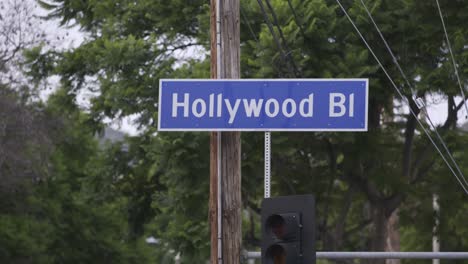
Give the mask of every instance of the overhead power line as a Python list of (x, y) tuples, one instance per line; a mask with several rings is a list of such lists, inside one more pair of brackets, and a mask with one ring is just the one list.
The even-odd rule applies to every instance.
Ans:
[(285, 37), (284, 36), (283, 32), (279, 24), (279, 21), (277, 17), (276, 13), (271, 4), (269, 0), (265, 0), (270, 11), (272, 15), (274, 23), (275, 23), (284, 46), (287, 51), (286, 55), (290, 61), (295, 72), (295, 75), (301, 75), (291, 55), (291, 51), (288, 47), (288, 45)]
[(280, 37), (281, 38), (286, 49), (288, 49), (287, 47), (287, 43), (282, 30), (280, 26), (279, 25), (278, 19), (276, 15), (276, 13), (273, 8), (269, 0), (265, 0), (266, 4), (272, 15), (273, 21), (278, 30)]
[[(410, 106), (409, 109), (411, 113), (430, 141), (444, 161), (467, 195), (468, 195), (468, 184), (460, 168), (450, 152), (445, 142), (438, 132), (426, 110), (426, 115), (431, 127), (435, 132), (440, 142), (449, 156), (453, 164), (454, 164), (459, 175), (458, 175), (450, 164), (445, 156), (437, 145), (427, 129)], [(395, 83), (366, 40), (339, 0), (336, 0), (340, 7), (359, 35), (360, 37), (390, 81), (395, 89), (402, 99), (404, 101), (410, 104), (409, 100), (402, 92)], [(402, 68), (377, 24), (373, 18), (364, 2), (361, 0), (361, 1), (378, 32), (398, 69), (400, 73), (403, 77), (411, 91), (412, 94), (415, 95), (415, 90)], [(259, 5), (271, 34), (279, 48), (284, 60), (293, 59), (287, 57), (279, 40), (274, 31), (273, 26), (266, 12), (263, 4), (261, 0), (258, 0)], [(276, 22), (278, 23), (276, 15), (270, 4), (269, 7)], [(254, 38), (259, 43), (252, 30), (251, 33)], [(244, 17), (250, 29), (250, 25), (244, 14)], [(295, 13), (293, 7), (290, 5), (291, 10)], [(296, 25), (300, 26), (297, 21), (296, 20)], [(279, 32), (283, 33), (279, 27)], [(282, 36), (283, 42), (284, 40), (284, 36)], [(295, 65), (293, 60), (291, 63)], [(276, 24), (278, 28), (279, 24)], [(292, 72), (295, 76), (295, 72)], [(266, 0), (268, 4), (268, 0)]]
[[(403, 101), (407, 102), (409, 105), (409, 101), (404, 95), (395, 83), (375, 53), (354, 22), (342, 4), (340, 0), (336, 0), (341, 9), (356, 31), (380, 67), (392, 85)], [(410, 113), (414, 116), (419, 125), (427, 136), (442, 158), (467, 195), (468, 195), (468, 186), (465, 186), (464, 182), (460, 178), (454, 170), (440, 149), (434, 141), (427, 129), (422, 123), (410, 105), (409, 109)]]
[[(393, 62), (395, 63), (401, 74), (404, 79), (414, 95), (415, 95), (415, 91), (414, 87), (411, 83), (402, 69), (397, 59), (377, 24), (373, 18), (373, 17), (367, 6), (363, 0), (360, 0), (368, 16), (372, 22), (378, 33), (385, 45), (392, 58)], [(428, 112), (424, 107), (426, 117), (431, 127), (436, 134), (439, 141), (442, 145), (447, 154), (454, 165), (459, 175), (462, 179), (466, 187), (468, 187), (468, 182), (465, 177), (458, 164), (451, 153), (446, 144), (444, 140), (438, 131), (437, 127), (434, 124)]]
[(259, 43), (258, 39), (254, 33), (254, 32), (251, 26), (250, 22), (249, 22), (244, 10), (241, 5), (240, 7), (240, 11), (241, 15), (245, 22), (248, 28), (250, 33), (255, 41), (258, 43)]
[(416, 92), (414, 88), (404, 72), (392, 50), (389, 45), (382, 33), (380, 29), (377, 25), (366, 5), (363, 0), (360, 0), (373, 24), (376, 29), (386, 48), (390, 54), (392, 58), (393, 61), (397, 67), (400, 73), (404, 79), (408, 87), (411, 91), (412, 96), (416, 96)]
[[(385, 45), (392, 58), (393, 61), (399, 70), (402, 76), (411, 90), (413, 95), (416, 94), (414, 86), (412, 85), (407, 76), (402, 69), (398, 60), (392, 51), (389, 45), (380, 29), (374, 19), (372, 15), (364, 1), (360, 0), (360, 1), (378, 33)], [(442, 145), (447, 154), (454, 165), (459, 175), (462, 179), (466, 187), (468, 187), (468, 182), (465, 177), (458, 164), (451, 153), (446, 144), (444, 140), (438, 131), (437, 127), (434, 124), (427, 110), (424, 105), (425, 115), (431, 127), (436, 134), (439, 141)]]
[(305, 32), (302, 26), (302, 23), (300, 23), (298, 16), (292, 3), (291, 0), (288, 0), (288, 5), (293, 15), (296, 25), (298, 26), (302, 36), (303, 36), (305, 42), (306, 37)]
[(439, 2), (440, 1), (436, 0), (437, 5), (439, 14), (443, 28), (447, 44), (451, 58), (453, 64), (454, 70), (463, 100), (466, 112), (465, 120), (466, 119), (468, 119), (468, 106), (466, 102), (466, 99), (464, 89), (462, 85), (460, 77), (458, 72), (458, 68), (455, 60), (450, 41), (448, 35), (445, 23), (443, 17)]
[[(297, 77), (298, 73), (296, 66), (293, 59), (289, 54), (285, 52), (282, 45), (275, 32), (272, 24), (271, 21), (266, 12), (265, 7), (262, 0), (257, 0), (258, 3), (261, 11), (264, 16), (265, 21), (270, 32), (280, 52), (281, 56), (286, 64), (290, 73), (294, 76), (292, 77)], [(276, 17), (276, 15), (273, 9), (271, 14), (275, 14), (274, 17)]]

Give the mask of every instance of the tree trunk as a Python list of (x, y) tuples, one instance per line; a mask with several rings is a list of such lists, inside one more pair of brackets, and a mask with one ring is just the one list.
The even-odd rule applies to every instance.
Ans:
[[(391, 252), (392, 251), (400, 251), (400, 235), (398, 226), (399, 220), (399, 211), (397, 208), (390, 216), (390, 217), (387, 222), (386, 229), (386, 234), (387, 234), (385, 251)], [(392, 259), (390, 260), (386, 260), (386, 264), (400, 264), (400, 260), (396, 259)]]
[[(391, 208), (382, 201), (371, 203), (371, 212), (372, 222), (370, 232), (370, 238), (369, 251), (400, 251), (400, 244), (399, 239), (400, 239), (398, 227), (398, 210)], [(368, 260), (364, 263), (375, 264), (398, 264), (401, 262), (398, 260)]]

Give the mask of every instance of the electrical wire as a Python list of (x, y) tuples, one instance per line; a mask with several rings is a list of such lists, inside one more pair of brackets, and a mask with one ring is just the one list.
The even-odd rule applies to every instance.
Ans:
[[(259, 39), (255, 34), (249, 21), (243, 10), (242, 5), (241, 8), (241, 13), (243, 13), (242, 18), (249, 29), (250, 33), (252, 37), (255, 41), (257, 46), (257, 48), (260, 48), (261, 47)], [(264, 76), (263, 67), (260, 67), (260, 76)]]
[[(375, 53), (366, 40), (354, 22), (351, 18), (346, 10), (343, 6), (340, 0), (336, 0), (336, 1), (358, 34), (384, 73), (389, 80), (396, 91), (403, 100), (409, 104), (408, 100), (397, 86), (381, 62), (378, 58)], [(440, 155), (444, 161), (467, 195), (468, 195), (468, 187), (464, 185), (452, 167), (449, 163), (446, 158), (442, 153), (440, 149), (434, 141), (430, 135), (426, 128), (419, 119), (416, 114), (410, 106), (409, 109), (410, 113), (413, 115), (420, 126)]]
[(241, 15), (245, 22), (249, 30), (249, 31), (253, 38), (257, 43), (258, 45), (259, 41), (258, 38), (255, 36), (257, 35), (255, 35), (250, 23), (249, 22), (243, 8), (242, 7), (241, 5), (240, 10)]
[[(290, 52), (285, 52), (281, 43), (276, 35), (276, 34), (273, 28), (273, 25), (265, 10), (265, 8), (262, 0), (257, 0), (258, 3), (263, 14), (268, 27), (270, 32), (272, 35), (278, 47), (283, 58), (288, 67), (289, 72), (291, 73), (292, 77), (296, 77), (299, 75), (301, 75), (295, 64), (294, 59), (290, 56)], [(273, 17), (276, 22), (276, 26), (286, 48), (287, 50), (287, 44), (277, 20), (276, 14), (274, 10), (269, 3), (268, 0), (266, 0)]]
[(302, 36), (303, 36), (305, 42), (306, 38), (305, 32), (302, 26), (302, 23), (299, 23), (299, 19), (294, 7), (291, 2), (291, 0), (287, 0), (288, 4), (288, 5), (290, 9), (293, 14), (294, 20), (297, 26), (298, 26)]
[[(377, 24), (373, 18), (373, 17), (367, 6), (363, 0), (360, 1), (366, 12), (368, 16), (372, 22), (380, 37), (384, 43), (387, 49), (391, 56), (393, 61), (399, 70), (402, 76), (411, 90), (413, 95), (415, 95), (415, 91), (414, 87), (410, 82), (407, 76), (402, 69), (397, 59)], [(459, 174), (460, 178), (462, 178), (465, 185), (468, 186), (468, 182), (453, 156), (447, 146), (447, 145), (442, 137), (439, 133), (437, 128), (434, 124), (426, 108), (424, 106), (425, 115), (432, 129), (436, 134), (439, 141), (448, 155), (451, 161), (457, 170)]]
[(384, 43), (392, 58), (393, 62), (394, 62), (405, 81), (413, 96), (415, 96), (416, 92), (403, 70), (388, 43), (382, 33), (380, 29), (377, 25), (366, 5), (363, 0), (360, 0), (365, 10), (372, 22), (378, 33), (380, 37)]
[(466, 186), (468, 186), (468, 182), (465, 177), (463, 173), (452, 155), (449, 150), (445, 142), (437, 130), (429, 116), (427, 112), (427, 110), (425, 110), (426, 114), (426, 116), (431, 126), (434, 130), (438, 138), (441, 142), (445, 150), (448, 154), (452, 162), (455, 166), (459, 174)]
[[(426, 116), (431, 126), (434, 130), (438, 138), (460, 175), (458, 175), (448, 161), (445, 156), (437, 145), (425, 126), (421, 122), (416, 114), (411, 107), (408, 108), (430, 141), (442, 158), (467, 195), (468, 193), (468, 184), (460, 168), (451, 154), (446, 144), (440, 135), (426, 111)], [(393, 80), (361, 33), (339, 0), (337, 2), (342, 10), (345, 14), (375, 59), (402, 99), (410, 105), (410, 102), (396, 85)], [(391, 55), (394, 62), (405, 80), (413, 95), (415, 94), (415, 90), (411, 83), (402, 69), (397, 59), (371, 15), (369, 15), (374, 25), (378, 30), (380, 36)], [(281, 53), (284, 54), (284, 51), (273, 29), (273, 27), (266, 13), (262, 1), (258, 0), (262, 12), (265, 17), (265, 21), (279, 48)], [(270, 4), (269, 7), (277, 24), (278, 22), (277, 18)], [(366, 5), (361, 1), (365, 7), (366, 12), (370, 13)], [(251, 30), (252, 37), (256, 38)], [(282, 35), (280, 27), (278, 32)], [(287, 57), (283, 56), (286, 61)], [(283, 41), (284, 41), (284, 36), (282, 36)], [(293, 61), (290, 62), (294, 65)], [(461, 177), (464, 181), (460, 180)], [(245, 23), (248, 23), (247, 19)], [(276, 24), (278, 28), (280, 26)], [(268, 4), (268, 0), (266, 0)]]
[(451, 46), (446, 27), (443, 17), (439, 2), (440, 1), (436, 0), (437, 5), (439, 14), (443, 28), (447, 44), (451, 57), (455, 73), (460, 91), (463, 98), (466, 114), (465, 119), (468, 119), (468, 106), (466, 102), (466, 99), (464, 89), (461, 83), (460, 77), (458, 71), (457, 65), (454, 56)]
[(273, 21), (278, 30), (280, 37), (281, 38), (286, 49), (288, 49), (287, 47), (287, 43), (282, 30), (280, 26), (279, 25), (278, 19), (276, 13), (273, 8), (269, 0), (265, 0), (266, 4), (272, 15)]
[(290, 63), (288, 63), (288, 57), (284, 51), (280, 41), (279, 40), (275, 33), (271, 22), (265, 10), (262, 0), (257, 0), (257, 1), (264, 16), (265, 21), (270, 32), (271, 33), (274, 40), (279, 49), (281, 55), (284, 61), (287, 65), (289, 72), (294, 76), (292, 77), (296, 77), (296, 73), (293, 69)]
[(273, 18), (273, 22), (275, 23), (282, 41), (285, 48), (288, 52), (286, 54), (288, 57), (295, 72), (295, 75), (301, 75), (294, 61), (291, 57), (291, 51), (288, 47), (287, 42), (285, 38), (282, 30), (279, 24), (279, 21), (277, 17), (276, 13), (271, 4), (269, 0), (265, 0), (269, 9), (271, 13)]

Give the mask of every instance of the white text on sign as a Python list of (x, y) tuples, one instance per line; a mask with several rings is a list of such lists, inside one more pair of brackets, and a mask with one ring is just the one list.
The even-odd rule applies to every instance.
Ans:
[[(313, 117), (314, 109), (314, 94), (312, 93), (307, 97), (297, 100), (291, 98), (287, 98), (281, 101), (274, 98), (264, 99), (257, 99), (239, 98), (234, 100), (224, 99), (222, 94), (210, 94), (208, 100), (201, 98), (191, 98), (189, 93), (184, 93), (182, 96), (177, 93), (172, 93), (172, 117), (176, 118), (180, 115), (187, 118), (191, 115), (197, 118), (210, 117), (222, 117), (223, 106), (228, 111), (229, 117), (229, 124), (233, 123), (242, 107), (246, 117), (259, 117), (261, 113), (265, 113), (268, 118), (274, 118), (281, 114), (285, 117), (290, 118), (296, 115), (303, 117)], [(349, 94), (348, 97), (344, 94), (340, 93), (330, 93), (329, 98), (329, 117), (343, 117), (346, 113), (350, 117), (354, 117), (354, 94)]]

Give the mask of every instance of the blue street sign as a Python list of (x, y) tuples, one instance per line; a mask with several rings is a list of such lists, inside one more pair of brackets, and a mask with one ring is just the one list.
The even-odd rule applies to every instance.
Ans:
[(177, 80), (161, 79), (160, 83), (159, 100), (159, 113), (158, 127), (159, 131), (367, 131), (368, 87), (368, 79), (285, 79), (281, 80), (265, 79), (197, 79)]

